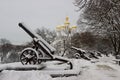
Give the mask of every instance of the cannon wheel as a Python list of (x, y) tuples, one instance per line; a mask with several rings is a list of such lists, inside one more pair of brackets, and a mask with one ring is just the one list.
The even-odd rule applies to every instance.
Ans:
[(37, 64), (38, 58), (38, 54), (36, 50), (32, 48), (27, 48), (23, 50), (20, 56), (20, 60), (23, 65), (31, 64), (32, 65)]
[(38, 63), (39, 64), (41, 64), (42, 60), (40, 60), (40, 58), (44, 58), (45, 56), (43, 52), (42, 53), (41, 49), (39, 49), (37, 50), (39, 58)]
[(80, 58), (80, 54), (79, 53), (75, 53), (75, 55), (74, 55), (76, 59), (79, 59)]

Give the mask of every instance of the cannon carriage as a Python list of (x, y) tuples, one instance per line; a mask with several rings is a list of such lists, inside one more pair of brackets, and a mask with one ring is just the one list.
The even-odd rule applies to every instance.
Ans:
[[(23, 23), (19, 23), (18, 25), (33, 39), (32, 44), (33, 42), (33, 46), (28, 48), (25, 48), (25, 49), (21, 51), (20, 60), (23, 65), (31, 64), (35, 65), (33, 64), (41, 64), (41, 62), (48, 61), (61, 61), (62, 63), (66, 63), (70, 66), (69, 69), (72, 69), (73, 67), (72, 62), (68, 59), (58, 56), (53, 55), (55, 52), (57, 50), (48, 43), (40, 36), (39, 37), (36, 35), (31, 32), (33, 31), (31, 31), (26, 27), (25, 26)], [(47, 58), (46, 56), (47, 54)]]

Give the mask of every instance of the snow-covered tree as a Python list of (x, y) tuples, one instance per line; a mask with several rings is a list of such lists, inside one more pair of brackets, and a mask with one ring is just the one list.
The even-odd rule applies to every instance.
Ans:
[(43, 39), (49, 43), (51, 43), (55, 40), (56, 36), (56, 32), (43, 27), (42, 28), (38, 29), (40, 28), (36, 29), (36, 33), (42, 37)]
[(4, 38), (3, 38), (1, 39), (0, 40), (1, 49), (1, 53), (2, 61), (4, 59), (9, 51), (12, 50), (13, 46), (10, 41)]
[[(120, 25), (119, 27), (120, 23), (120, 0), (75, 0), (75, 5), (78, 7), (80, 7), (78, 8), (84, 12), (82, 13), (80, 18), (77, 23), (78, 23), (78, 25), (84, 24), (88, 26), (90, 27), (88, 28), (91, 28), (94, 32), (95, 33), (98, 35), (103, 35), (108, 37), (109, 39), (110, 41), (111, 39), (111, 44), (114, 50), (116, 56), (117, 55), (120, 53)], [(81, 18), (82, 16), (82, 20)]]

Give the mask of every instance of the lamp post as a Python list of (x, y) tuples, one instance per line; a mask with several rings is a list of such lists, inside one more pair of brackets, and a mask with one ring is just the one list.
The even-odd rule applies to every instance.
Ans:
[[(62, 40), (61, 46), (62, 45), (64, 46), (62, 46), (64, 50), (63, 51), (62, 56), (64, 56), (66, 49), (66, 43), (69, 42), (70, 42), (70, 46), (71, 44), (71, 35), (73, 30), (76, 30), (77, 26), (70, 26), (69, 17), (66, 17), (66, 18), (63, 25), (60, 25), (56, 27), (56, 29), (58, 33), (59, 38)], [(61, 51), (62, 53), (62, 50)]]

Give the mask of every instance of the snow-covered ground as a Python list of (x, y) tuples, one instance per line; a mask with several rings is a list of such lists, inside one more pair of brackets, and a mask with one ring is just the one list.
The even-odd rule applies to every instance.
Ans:
[[(47, 65), (48, 67), (43, 70), (37, 71), (34, 70), (30, 71), (23, 71), (5, 70), (0, 73), (0, 80), (120, 80), (120, 66), (113, 61), (114, 59), (114, 57), (113, 56), (107, 57), (104, 56), (99, 59), (97, 60), (88, 61), (81, 59), (72, 59), (73, 65), (74, 63), (74, 68), (73, 73), (78, 71), (79, 73), (77, 75), (67, 76), (52, 77), (51, 76), (50, 74), (55, 73), (60, 73), (60, 72), (64, 73), (68, 73), (72, 70), (68, 70), (64, 71), (59, 68), (63, 68), (65, 65), (58, 66), (60, 67), (51, 64), (51, 62), (48, 62)], [(14, 63), (10, 64), (7, 64), (7, 66), (10, 65), (19, 65), (17, 64), (21, 65), (18, 63)], [(2, 68), (4, 64), (1, 64), (0, 67), (2, 66)], [(53, 63), (55, 63), (54, 61)]]

